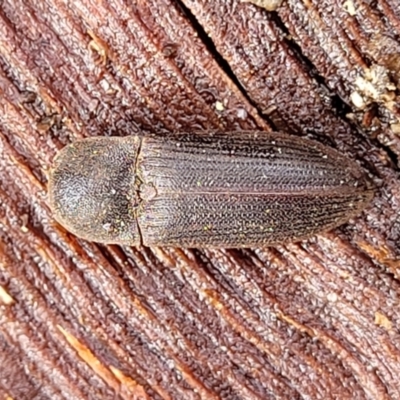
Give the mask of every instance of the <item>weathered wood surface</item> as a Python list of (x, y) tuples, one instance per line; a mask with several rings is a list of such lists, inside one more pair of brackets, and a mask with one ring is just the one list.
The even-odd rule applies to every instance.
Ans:
[[(400, 137), (399, 70), (400, 3), (396, 0), (301, 1), (287, 0), (273, 13), (248, 3), (231, 0), (68, 1), (60, 0), (29, 1), (1, 0), (0, 11), (0, 399), (325, 399), (400, 399), (400, 180), (399, 175)], [(69, 142), (85, 136), (214, 129), (275, 129), (317, 138), (359, 161), (370, 173), (378, 189), (370, 208), (348, 225), (305, 242), (267, 249), (237, 250), (195, 250), (106, 247), (78, 240), (53, 221), (46, 196), (47, 171), (57, 150)]]

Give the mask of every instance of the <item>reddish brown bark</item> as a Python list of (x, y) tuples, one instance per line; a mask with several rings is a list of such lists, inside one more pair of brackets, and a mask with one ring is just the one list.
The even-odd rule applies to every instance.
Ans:
[[(395, 0), (352, 1), (356, 14), (343, 8), (342, 2), (286, 0), (274, 14), (252, 4), (231, 0), (167, 1), (109, 2), (48, 0), (37, 2), (2, 0), (0, 8), (0, 397), (18, 399), (269, 399), (399, 399), (400, 334), (400, 221), (399, 136), (396, 132), (399, 116), (398, 88), (388, 89), (386, 80), (397, 88), (396, 51), (378, 54), (376, 48), (386, 43), (385, 34), (396, 40), (400, 31), (400, 9)], [(67, 143), (84, 136), (215, 129), (230, 130), (276, 128), (316, 138), (361, 162), (379, 189), (370, 207), (359, 217), (340, 229), (301, 243), (266, 249), (236, 250), (191, 250), (102, 246), (80, 240), (63, 230), (52, 218), (46, 195), (47, 173), (56, 152)], [(359, 86), (373, 81), (368, 72), (375, 65), (385, 68), (378, 97), (373, 98)], [(354, 91), (362, 97), (366, 107), (356, 108)]]

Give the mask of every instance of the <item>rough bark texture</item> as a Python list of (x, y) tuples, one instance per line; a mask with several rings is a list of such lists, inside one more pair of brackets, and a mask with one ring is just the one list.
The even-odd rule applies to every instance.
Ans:
[[(400, 399), (400, 260), (399, 95), (399, 67), (400, 3), (396, 0), (286, 0), (272, 13), (251, 3), (232, 0), (150, 0), (142, 1), (46, 0), (40, 1), (0, 0), (0, 399)], [(191, 250), (102, 246), (76, 239), (53, 221), (46, 195), (47, 171), (57, 150), (71, 141), (85, 136), (214, 129), (232, 130), (247, 129), (270, 130), (274, 128), (308, 136), (327, 143), (361, 163), (379, 187), (370, 208), (346, 226), (304, 242), (266, 249), (236, 250)]]

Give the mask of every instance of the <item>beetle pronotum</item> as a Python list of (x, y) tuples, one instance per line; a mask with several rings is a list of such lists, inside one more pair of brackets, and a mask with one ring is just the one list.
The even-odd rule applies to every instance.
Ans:
[(356, 163), (330, 148), (306, 139), (278, 133), (256, 132), (215, 133), (176, 134), (165, 137), (154, 136), (100, 137), (84, 139), (66, 146), (58, 155), (50, 175), (49, 187), (50, 203), (56, 219), (76, 236), (96, 242), (132, 245), (191, 247), (240, 247), (265, 246), (303, 239), (340, 225), (361, 211), (372, 197), (373, 191), (363, 171)]

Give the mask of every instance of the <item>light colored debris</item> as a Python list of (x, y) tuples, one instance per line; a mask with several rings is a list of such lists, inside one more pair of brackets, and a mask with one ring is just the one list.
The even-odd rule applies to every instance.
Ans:
[(106, 42), (99, 38), (93, 31), (89, 30), (87, 31), (88, 35), (93, 39), (89, 42), (89, 48), (91, 49), (99, 55), (101, 60), (102, 65), (106, 65), (108, 56), (109, 54), (109, 48)]
[(21, 219), (22, 223), (20, 228), (23, 233), (27, 233), (29, 230), (27, 226), (29, 217), (27, 214), (23, 214), (22, 216), (21, 214)]
[(359, 93), (355, 91), (350, 96), (350, 98), (355, 107), (360, 108), (358, 109), (363, 109), (365, 106), (366, 105), (363, 98), (362, 97)]
[(352, 93), (351, 100), (356, 107), (361, 109), (372, 103), (377, 103), (385, 105), (391, 102), (395, 99), (396, 95), (395, 93), (396, 87), (391, 79), (388, 68), (375, 64), (374, 64), (368, 69), (364, 71), (364, 76), (358, 76), (355, 81), (356, 91)]
[(216, 110), (219, 111), (224, 111), (225, 108), (222, 102), (218, 101), (216, 101), (215, 106)]
[(389, 330), (392, 328), (392, 324), (390, 320), (383, 314), (379, 312), (376, 312), (375, 315), (375, 324), (381, 327), (387, 329), (385, 330)]
[(356, 13), (356, 9), (354, 4), (352, 0), (348, 0), (343, 3), (343, 7), (348, 14), (352, 16), (354, 16)]
[(251, 3), (255, 5), (263, 8), (267, 10), (268, 11), (275, 11), (282, 5), (283, 1), (284, 0), (241, 0), (242, 2), (247, 3)]
[(391, 127), (392, 132), (396, 134), (400, 134), (400, 123), (395, 123), (397, 124), (392, 124)]
[(9, 305), (13, 304), (14, 302), (14, 300), (10, 294), (1, 286), (0, 287), (0, 304)]
[(399, 89), (400, 87), (400, 42), (396, 40), (392, 37), (387, 35), (381, 34), (380, 32), (372, 35), (366, 50), (369, 56), (372, 57), (376, 64), (380, 65), (387, 68), (391, 73), (391, 75)]

